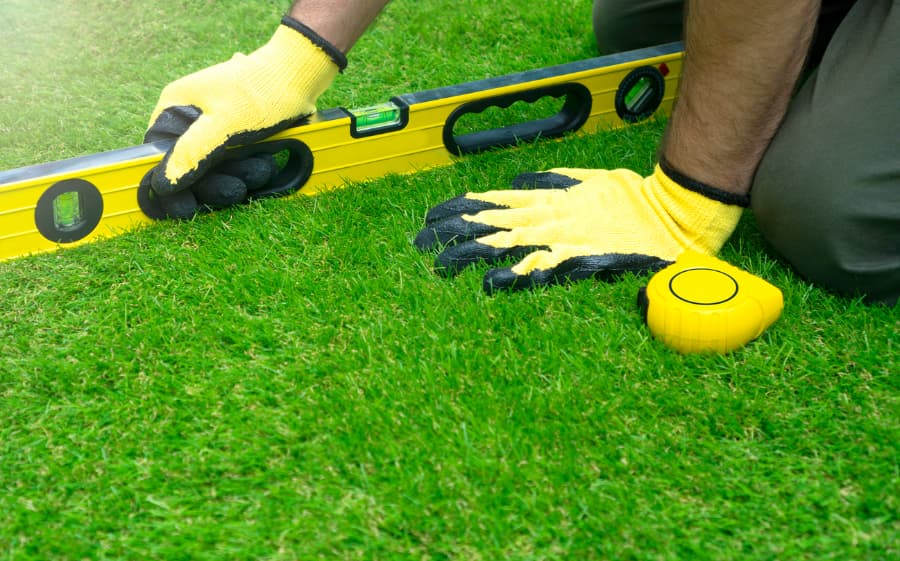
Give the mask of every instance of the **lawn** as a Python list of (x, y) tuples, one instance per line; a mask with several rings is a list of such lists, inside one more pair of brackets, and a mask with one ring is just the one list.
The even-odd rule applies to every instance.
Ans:
[[(871, 307), (813, 288), (768, 252), (748, 213), (721, 255), (784, 290), (785, 314), (762, 338), (729, 355), (678, 355), (651, 339), (634, 305), (641, 276), (487, 297), (481, 290), (482, 269), (445, 280), (411, 244), (429, 207), (464, 191), (504, 187), (519, 172), (556, 167), (626, 167), (649, 173), (663, 122), (470, 156), (450, 167), (372, 181), (320, 196), (263, 201), (178, 223), (165, 222), (79, 248), (0, 263), (0, 559), (263, 559), (600, 560), (740, 559), (879, 560), (900, 557), (900, 347), (900, 308)], [(171, 80), (267, 41), (287, 2), (198, 1), (4, 0), (0, 6), (0, 170), (138, 144), (160, 89)], [(400, 94), (595, 56), (588, 2), (396, 0), (351, 53), (349, 68), (321, 100), (320, 107), (368, 105)]]

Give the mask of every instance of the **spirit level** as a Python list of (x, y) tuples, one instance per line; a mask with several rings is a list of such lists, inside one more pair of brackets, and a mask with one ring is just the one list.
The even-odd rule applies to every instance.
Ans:
[[(447, 164), (464, 155), (572, 132), (592, 132), (643, 120), (657, 112), (670, 113), (681, 72), (682, 44), (669, 44), (394, 97), (388, 103), (357, 109), (338, 108), (322, 111), (263, 142), (229, 152), (234, 157), (268, 151), (285, 160), (277, 179), (260, 195), (311, 194), (392, 173), (406, 173)], [(171, 144), (159, 142), (0, 172), (0, 260), (75, 245), (113, 235), (162, 217), (149, 190), (148, 173), (161, 159)], [(472, 132), (460, 132), (459, 122), (487, 110), (512, 113), (516, 103), (535, 107), (546, 97), (563, 104), (556, 114)]]

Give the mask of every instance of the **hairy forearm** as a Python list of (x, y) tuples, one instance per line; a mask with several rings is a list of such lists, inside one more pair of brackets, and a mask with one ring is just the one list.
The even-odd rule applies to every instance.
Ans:
[(343, 52), (347, 53), (372, 22), (381, 10), (388, 4), (390, 0), (296, 0), (290, 11), (290, 16), (305, 24)]
[(727, 191), (743, 194), (748, 192), (757, 166), (782, 120), (808, 52), (821, 2), (817, 0), (758, 0), (746, 1), (724, 0), (688, 0), (685, 26), (685, 62), (678, 100), (667, 131), (662, 154), (674, 168), (695, 179)]

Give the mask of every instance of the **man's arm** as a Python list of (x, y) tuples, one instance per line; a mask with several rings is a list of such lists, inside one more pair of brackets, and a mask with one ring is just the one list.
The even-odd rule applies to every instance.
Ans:
[(388, 4), (390, 0), (296, 0), (291, 9), (289, 15), (312, 29), (321, 36), (344, 53), (348, 52), (373, 21), (380, 11)]
[(251, 144), (288, 127), (299, 118), (314, 113), (316, 101), (347, 63), (346, 54), (389, 0), (295, 0), (289, 13), (290, 18), (284, 18), (269, 41), (248, 55), (235, 57), (172, 82), (163, 91), (151, 116), (144, 142), (169, 141), (173, 145), (152, 172), (150, 184), (163, 215), (188, 219), (203, 207), (220, 208), (243, 202), (265, 187), (275, 170), (274, 161), (260, 161), (226, 173), (220, 167), (229, 146)]
[(821, 4), (820, 0), (798, 0), (787, 2), (779, 0), (688, 0), (685, 26), (685, 62), (679, 97), (666, 134), (662, 155), (672, 167), (689, 177), (720, 189), (740, 194), (748, 193), (756, 168), (783, 118), (809, 49)]

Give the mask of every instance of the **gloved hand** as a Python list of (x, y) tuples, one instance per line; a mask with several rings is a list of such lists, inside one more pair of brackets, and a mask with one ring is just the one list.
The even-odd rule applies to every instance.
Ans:
[[(346, 64), (346, 58), (341, 52), (303, 24), (286, 16), (269, 42), (249, 55), (238, 53), (231, 59), (175, 81), (165, 88), (152, 114), (144, 141), (176, 140), (152, 175), (151, 187), (162, 206), (170, 207), (169, 214), (184, 217), (192, 216), (198, 203), (219, 207), (246, 199), (246, 189), (238, 185), (243, 172), (233, 175), (227, 170), (191, 191), (186, 191), (224, 159), (227, 147), (251, 144), (268, 137), (315, 111), (315, 102)], [(274, 172), (268, 164), (255, 163), (244, 167), (255, 177)], [(222, 180), (223, 175), (239, 181)]]
[(446, 246), (437, 257), (435, 267), (442, 274), (452, 275), (469, 265), (480, 262), (493, 264), (509, 258), (522, 259), (513, 266), (494, 268), (486, 273), (483, 287), (489, 293), (499, 289), (521, 289), (594, 277), (611, 279), (625, 272), (651, 272), (663, 268), (688, 249), (707, 254), (716, 254), (737, 225), (748, 198), (711, 187), (685, 177), (662, 162), (648, 178), (628, 170), (553, 169), (548, 172), (522, 174), (513, 181), (514, 190), (468, 193), (434, 207), (426, 214), (426, 226), (415, 239), (415, 246), (424, 251)]

